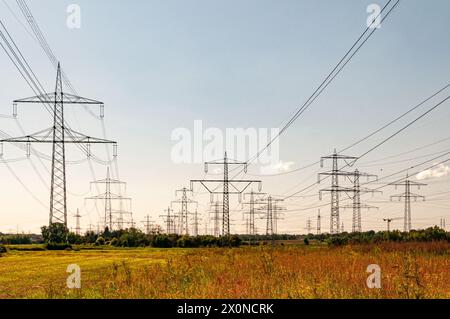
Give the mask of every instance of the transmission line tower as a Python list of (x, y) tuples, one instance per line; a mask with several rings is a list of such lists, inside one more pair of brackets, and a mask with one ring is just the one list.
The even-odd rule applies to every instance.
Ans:
[(377, 191), (366, 188), (360, 187), (360, 176), (366, 177), (368, 181), (372, 178), (377, 179), (377, 175), (360, 172), (357, 168), (354, 172), (343, 172), (347, 177), (352, 178), (353, 186), (352, 197), (353, 203), (350, 205), (341, 206), (345, 209), (349, 208), (353, 209), (352, 222), (352, 232), (362, 232), (361, 213), (361, 209), (378, 209), (378, 207), (361, 203), (361, 194), (372, 193), (372, 195), (377, 192), (381, 194), (381, 191)]
[(402, 217), (399, 217), (395, 218), (383, 218), (383, 221), (387, 222), (387, 231), (389, 234), (390, 230), (390, 225), (392, 221), (396, 220), (403, 219)]
[(147, 214), (145, 219), (144, 221), (140, 221), (144, 224), (146, 234), (149, 235), (150, 235), (154, 227), (154, 222), (150, 220), (150, 215)]
[(197, 208), (194, 212), (193, 217), (193, 231), (192, 235), (194, 236), (198, 236), (199, 234), (199, 221), (201, 221), (201, 218), (198, 217), (198, 211)]
[(188, 197), (188, 193), (189, 193), (193, 194), (192, 190), (190, 190), (185, 187), (174, 192), (177, 197), (180, 192), (181, 194), (181, 199), (176, 200), (171, 202), (171, 206), (174, 204), (180, 204), (181, 206), (178, 223), (178, 233), (181, 235), (189, 235), (189, 228), (188, 215), (192, 214), (188, 211), (188, 206), (192, 204), (196, 204), (196, 206), (199, 206), (197, 202), (189, 198)]
[(66, 104), (81, 105), (98, 105), (103, 108), (104, 103), (102, 102), (63, 92), (60, 64), (58, 62), (55, 90), (53, 93), (47, 93), (27, 98), (15, 100), (13, 104), (16, 113), (18, 103), (37, 103), (47, 105), (53, 105), (53, 127), (25, 136), (0, 140), (0, 143), (6, 142), (11, 143), (26, 143), (27, 147), (27, 156), (31, 156), (31, 144), (38, 143), (47, 143), (52, 144), (52, 159), (51, 176), (50, 201), (49, 224), (58, 223), (63, 223), (67, 228), (67, 202), (66, 179), (66, 159), (65, 144), (69, 143), (78, 145), (86, 152), (88, 157), (91, 157), (90, 148), (90, 144), (112, 144), (114, 157), (117, 157), (117, 143), (113, 141), (88, 136), (70, 129), (64, 118), (64, 107)]
[(320, 235), (321, 231), (321, 220), (320, 209), (318, 209), (317, 222), (317, 235)]
[(308, 217), (306, 224), (306, 228), (305, 229), (307, 230), (307, 234), (311, 234), (312, 225), (311, 223), (311, 219)]
[[(113, 209), (112, 201), (120, 201), (121, 204), (124, 201), (130, 201), (131, 204), (131, 198), (125, 197), (116, 194), (111, 191), (111, 185), (115, 185), (119, 187), (122, 185), (126, 185), (126, 183), (119, 180), (113, 179), (110, 176), (109, 166), (107, 170), (106, 178), (104, 179), (91, 182), (91, 184), (105, 184), (105, 192), (92, 197), (85, 198), (85, 200), (102, 200), (104, 203), (104, 228), (108, 227), (111, 232), (114, 226), (114, 216), (112, 215), (119, 213), (122, 217), (125, 212), (131, 214), (130, 212), (126, 212), (121, 210), (115, 212)], [(134, 223), (135, 222), (131, 221), (131, 227), (134, 227)], [(121, 222), (119, 217), (119, 223), (123, 223), (123, 219)]]
[(440, 228), (441, 228), (445, 230), (446, 228), (446, 222), (445, 218), (442, 218), (441, 216), (440, 223)]
[(421, 186), (426, 186), (426, 184), (418, 182), (411, 181), (407, 175), (405, 179), (401, 181), (389, 184), (395, 186), (396, 190), (398, 186), (403, 186), (405, 189), (404, 193), (396, 195), (391, 196), (391, 200), (397, 197), (399, 201), (404, 200), (404, 232), (411, 232), (411, 198), (416, 202), (419, 197), (425, 201), (425, 197), (420, 195), (415, 194), (411, 192), (411, 186), (416, 187), (420, 189)]
[(246, 196), (249, 196), (249, 200), (248, 202), (244, 202), (243, 201), (242, 206), (247, 205), (249, 206), (249, 210), (245, 212), (244, 211), (244, 215), (247, 215), (246, 222), (247, 227), (246, 232), (247, 234), (251, 236), (255, 236), (256, 234), (255, 220), (256, 206), (260, 201), (260, 197), (266, 195), (266, 193), (256, 192), (255, 193), (252, 189), (250, 192), (244, 194), (243, 198), (246, 199)]
[(73, 216), (76, 218), (76, 224), (75, 231), (77, 235), (81, 235), (80, 218), (82, 217), (79, 213), (79, 209), (77, 209), (77, 213)]
[(166, 233), (169, 234), (175, 234), (176, 232), (175, 222), (175, 218), (177, 218), (177, 216), (173, 214), (173, 209), (170, 208), (170, 206), (164, 211), (165, 213), (165, 215), (160, 215), (160, 217), (162, 217), (166, 225)]
[[(191, 190), (193, 190), (193, 183), (200, 183), (211, 195), (211, 204), (213, 201), (213, 195), (218, 194), (223, 195), (222, 226), (222, 235), (228, 237), (230, 236), (230, 221), (229, 198), (230, 194), (238, 194), (240, 199), (243, 192), (253, 183), (258, 182), (260, 191), (261, 187), (261, 181), (253, 180), (229, 180), (229, 165), (243, 165), (245, 173), (247, 170), (247, 163), (229, 159), (226, 152), (225, 153), (224, 158), (220, 160), (207, 162), (204, 163), (205, 167), (205, 173), (208, 173), (208, 165), (223, 165), (223, 180), (209, 180), (205, 179), (201, 180), (191, 180)], [(207, 187), (211, 183), (215, 184), (218, 187)], [(222, 185), (222, 190), (217, 190), (220, 184)], [(237, 187), (238, 184), (244, 186), (241, 188)]]
[(212, 214), (211, 220), (213, 221), (213, 235), (216, 237), (220, 237), (221, 233), (220, 226), (221, 219), (220, 214), (220, 210), (221, 206), (222, 206), (220, 202), (216, 200), (214, 203), (214, 204), (211, 205), (210, 214)]
[(258, 200), (257, 201), (265, 204), (258, 210), (265, 213), (265, 217), (263, 217), (266, 221), (266, 235), (273, 235), (277, 234), (277, 220), (281, 218), (279, 211), (283, 210), (284, 208), (276, 204), (285, 200), (281, 199), (276, 199), (269, 195), (266, 199)]
[(343, 187), (339, 186), (339, 175), (347, 175), (346, 172), (341, 172), (339, 169), (338, 163), (340, 160), (345, 161), (348, 166), (347, 160), (355, 160), (358, 158), (356, 157), (337, 154), (335, 149), (333, 154), (329, 156), (321, 157), (320, 164), (322, 168), (325, 160), (332, 159), (332, 168), (331, 172), (327, 172), (319, 173), (318, 178), (318, 182), (321, 183), (321, 176), (331, 176), (331, 188), (325, 189), (320, 189), (319, 194), (320, 200), (322, 196), (322, 192), (331, 192), (330, 223), (330, 234), (336, 234), (340, 232), (339, 226), (339, 200), (340, 192), (349, 192), (353, 190), (347, 187)]

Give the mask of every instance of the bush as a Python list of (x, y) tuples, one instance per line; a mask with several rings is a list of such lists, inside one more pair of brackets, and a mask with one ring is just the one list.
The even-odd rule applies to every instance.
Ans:
[(113, 237), (109, 244), (112, 246), (117, 246), (119, 245), (119, 241), (118, 239), (114, 237), (114, 239)]
[(105, 245), (105, 239), (102, 237), (98, 237), (96, 240), (94, 245), (97, 246), (101, 246)]
[(2, 245), (0, 245), (0, 256), (2, 253), (6, 253), (7, 251), (7, 250), (6, 246)]
[(49, 250), (70, 250), (72, 249), (72, 245), (67, 243), (47, 243), (45, 246), (46, 249)]

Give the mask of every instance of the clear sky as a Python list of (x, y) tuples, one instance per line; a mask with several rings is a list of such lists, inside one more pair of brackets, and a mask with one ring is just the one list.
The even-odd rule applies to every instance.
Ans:
[[(344, 1), (269, 1), (263, 0), (193, 1), (35, 0), (27, 2), (52, 49), (80, 95), (104, 101), (106, 105), (106, 136), (119, 142), (118, 173), (113, 165), (113, 174), (128, 183), (126, 193), (133, 198), (134, 219), (140, 223), (148, 213), (157, 221), (180, 187), (189, 187), (189, 179), (204, 177), (202, 164), (175, 164), (171, 159), (171, 133), (180, 126), (192, 130), (195, 120), (202, 120), (205, 128), (275, 128), (304, 102), (365, 28), (368, 15), (365, 8), (374, 2), (384, 6), (385, 1), (348, 0)], [(291, 169), (307, 165), (332, 152), (334, 148), (342, 148), (373, 131), (449, 83), (450, 65), (449, 17), (450, 3), (445, 0), (403, 0), (325, 93), (281, 136), (280, 157), (283, 162), (292, 162)], [(30, 159), (0, 166), (1, 184), (0, 231), (39, 231), (40, 226), (48, 223), (49, 160)], [(433, 158), (432, 154), (450, 149), (450, 140), (403, 156), (372, 162), (405, 152), (449, 137), (450, 103), (448, 102), (428, 116), (363, 159), (359, 170), (384, 176), (413, 164)], [(0, 16), (40, 80), (49, 91), (54, 87), (55, 70), (35, 40), (15, 1), (1, 0)], [(88, 163), (68, 164), (69, 224), (74, 227), (73, 214), (80, 208), (83, 228), (98, 221), (102, 208), (84, 200), (86, 196), (95, 195), (96, 190), (88, 185), (93, 178), (105, 178), (106, 166), (93, 162), (93, 174)], [(429, 196), (429, 202), (413, 204), (413, 228), (438, 224), (442, 216), (450, 223), (450, 193), (436, 194), (450, 191), (449, 174), (426, 180), (429, 186), (414, 192)], [(315, 227), (316, 206), (330, 201), (327, 196), (319, 203), (316, 187), (283, 203), (287, 209), (284, 220), (279, 222), (279, 232), (303, 232), (309, 216)], [(279, 195), (289, 194), (314, 182), (321, 167), (317, 166), (282, 176), (254, 177), (261, 172), (257, 166), (251, 166), (246, 177), (263, 179), (263, 191)], [(11, 114), (11, 100), (34, 95), (5, 54), (0, 51), (0, 114)], [(362, 197), (381, 209), (363, 212), (363, 229), (385, 229), (382, 218), (403, 216), (402, 203), (388, 203), (389, 196), (402, 191), (387, 187), (381, 195)], [(41, 105), (24, 105), (19, 107), (19, 123), (28, 134), (51, 126), (51, 119)], [(96, 136), (103, 137), (101, 123), (79, 107), (67, 106), (66, 117), (74, 129)], [(425, 107), (390, 129), (351, 150), (348, 155), (359, 155), (425, 110)], [(70, 29), (66, 27), (67, 5), (77, 3), (81, 9), (81, 29)], [(22, 134), (15, 120), (0, 117), (0, 129), (15, 137)], [(233, 232), (242, 231), (242, 213), (234, 199), (232, 205)], [(200, 212), (205, 220), (210, 198), (196, 188)], [(24, 156), (23, 152), (5, 144), (4, 159)], [(322, 230), (329, 231), (329, 207), (322, 207)], [(351, 209), (341, 212), (346, 230), (351, 228)], [(68, 160), (75, 161), (86, 157), (75, 149), (69, 149)], [(99, 158), (108, 159), (103, 147), (94, 149)], [(14, 177), (11, 170), (27, 185), (29, 192)], [(50, 153), (50, 147), (37, 147), (40, 151)], [(264, 232), (264, 221), (259, 219), (259, 230)], [(402, 227), (402, 221), (395, 221), (393, 227)]]

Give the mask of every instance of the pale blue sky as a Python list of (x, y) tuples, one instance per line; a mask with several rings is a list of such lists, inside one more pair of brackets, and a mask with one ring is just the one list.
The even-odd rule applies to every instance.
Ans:
[[(170, 200), (174, 199), (174, 189), (187, 186), (189, 179), (202, 177), (202, 165), (175, 165), (170, 162), (170, 134), (176, 127), (192, 128), (194, 120), (203, 120), (205, 127), (277, 127), (297, 107), (302, 104), (364, 29), (368, 13), (365, 11), (369, 3), (384, 5), (385, 1), (86, 1), (39, 0), (26, 1), (73, 84), (81, 95), (105, 101), (107, 136), (119, 142), (120, 177), (128, 182), (128, 194), (134, 198), (133, 209), (139, 222), (148, 213), (157, 218)], [(281, 137), (281, 160), (295, 162), (294, 168), (316, 161), (321, 156), (343, 147), (400, 114), (449, 82), (450, 64), (450, 3), (445, 0), (428, 1), (404, 0), (318, 101)], [(5, 167), (0, 167), (3, 183), (0, 186), (0, 193), (6, 195), (2, 200), (7, 210), (0, 214), (0, 231), (16, 228), (36, 231), (48, 218), (46, 209), (42, 207), (20, 186)], [(380, 158), (415, 148), (449, 136), (448, 121), (450, 115), (448, 103), (424, 120), (375, 152), (367, 160)], [(1, 1), (0, 15), (45, 87), (53, 88), (55, 72), (37, 44)], [(0, 53), (0, 113), (9, 113), (11, 100), (32, 94), (3, 52)], [(301, 182), (312, 183), (319, 167), (282, 177), (265, 178), (264, 191), (282, 194)], [(19, 118), (28, 133), (50, 126), (50, 118), (39, 106), (20, 106)], [(43, 203), (48, 203), (48, 191), (36, 177), (28, 162), (10, 165)], [(87, 163), (68, 168), (69, 188), (75, 194), (87, 193), (91, 176)], [(68, 118), (75, 128), (101, 136), (100, 124), (81, 109), (67, 111)], [(293, 213), (280, 223), (280, 231), (302, 231), (308, 216), (314, 217), (316, 210)], [(402, 205), (388, 205), (376, 213), (371, 212), (370, 227), (378, 229), (385, 225), (380, 221), (383, 216), (402, 215)], [(80, 4), (82, 17), (81, 30), (71, 30), (66, 27), (66, 8), (71, 3)], [(86, 212), (83, 224), (96, 223), (99, 215), (90, 207), (85, 208), (82, 197), (70, 196), (69, 207), (73, 213), (77, 207)], [(438, 223), (439, 217), (448, 214), (449, 206), (435, 207), (433, 219), (423, 219), (423, 224)], [(0, 118), (1, 129), (13, 135), (20, 134), (13, 121)], [(289, 209), (304, 208), (317, 201), (317, 198), (285, 203)], [(423, 191), (424, 194), (448, 190), (448, 176), (446, 183), (439, 183)], [(350, 155), (358, 155), (374, 144), (375, 140), (354, 149)], [(417, 207), (417, 214), (423, 218), (431, 218), (427, 206)], [(410, 157), (450, 148), (449, 142)], [(14, 1), (6, 0), (22, 23), (25, 22)], [(241, 224), (241, 212), (232, 216), (237, 231)], [(97, 179), (103, 176), (106, 168), (95, 165)], [(347, 225), (350, 225), (350, 210), (342, 214)], [(202, 204), (201, 209), (207, 206), (208, 197), (198, 196)], [(399, 170), (402, 166), (390, 166), (382, 172)], [(76, 159), (84, 156), (76, 152), (69, 152)], [(48, 175), (36, 161), (47, 181)], [(389, 192), (379, 197), (386, 201)], [(371, 167), (379, 174), (381, 167)], [(12, 151), (4, 157), (18, 155)], [(328, 208), (321, 210), (328, 217)], [(322, 222), (328, 228), (328, 219)]]

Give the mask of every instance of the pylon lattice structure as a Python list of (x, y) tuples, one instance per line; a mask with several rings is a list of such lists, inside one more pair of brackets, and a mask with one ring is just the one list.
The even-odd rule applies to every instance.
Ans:
[[(126, 183), (116, 179), (111, 179), (109, 168), (107, 168), (106, 178), (99, 180), (91, 182), (91, 184), (105, 184), (105, 192), (101, 194), (94, 196), (85, 198), (85, 200), (99, 200), (103, 201), (104, 205), (104, 228), (108, 227), (111, 232), (116, 224), (120, 230), (123, 225), (123, 215), (128, 214), (132, 215), (131, 211), (118, 210), (114, 210), (112, 202), (115, 201), (119, 201), (122, 208), (122, 202), (127, 200), (130, 204), (131, 209), (131, 198), (120, 195), (113, 193), (111, 189), (111, 185), (115, 185), (119, 187), (122, 185), (126, 185)], [(131, 218), (128, 226), (134, 227), (134, 223)], [(115, 219), (114, 215), (119, 214), (119, 218)]]
[(376, 193), (381, 193), (381, 191), (376, 191), (371, 189), (360, 187), (360, 176), (366, 177), (368, 181), (372, 178), (377, 179), (377, 175), (370, 174), (361, 172), (357, 169), (353, 172), (344, 172), (348, 178), (352, 179), (353, 187), (352, 195), (351, 197), (353, 202), (351, 205), (347, 205), (341, 206), (345, 209), (350, 207), (353, 211), (352, 220), (352, 232), (362, 232), (362, 226), (361, 209), (378, 209), (378, 207), (361, 203), (361, 194), (372, 193), (372, 195)]
[[(211, 180), (207, 179), (197, 180), (191, 180), (191, 190), (193, 190), (193, 183), (199, 183), (211, 194), (211, 204), (214, 200), (214, 195), (223, 195), (222, 222), (222, 235), (228, 237), (230, 236), (230, 220), (229, 197), (230, 195), (235, 194), (239, 195), (239, 200), (241, 200), (242, 193), (253, 183), (259, 183), (259, 190), (261, 190), (261, 181), (257, 180), (243, 180), (229, 179), (229, 165), (244, 165), (244, 172), (247, 172), (247, 163), (229, 159), (226, 152), (225, 153), (224, 158), (216, 161), (205, 162), (205, 173), (208, 173), (208, 165), (223, 165), (223, 180)], [(217, 187), (207, 186), (214, 183)], [(221, 183), (222, 189), (218, 190)], [(241, 187), (238, 185), (244, 185)]]
[(271, 196), (267, 196), (267, 198), (256, 201), (258, 202), (265, 203), (258, 210), (266, 216), (261, 217), (266, 220), (266, 235), (272, 236), (278, 233), (277, 221), (282, 218), (280, 211), (285, 209), (282, 207), (277, 204), (285, 200), (282, 199), (278, 199)]
[(151, 221), (150, 217), (151, 216), (147, 214), (145, 219), (144, 221), (140, 221), (144, 224), (145, 231), (147, 235), (151, 234), (154, 229), (154, 225), (155, 226), (153, 221)]
[(243, 199), (244, 197), (244, 201), (248, 195), (250, 201), (241, 203), (243, 206), (248, 205), (249, 209), (243, 213), (246, 215), (246, 234), (251, 236), (255, 236), (257, 233), (255, 221), (255, 214), (258, 210), (256, 206), (258, 205), (261, 200), (261, 196), (267, 195), (265, 194), (267, 193), (255, 192), (252, 189), (249, 193), (244, 193)]
[(192, 194), (193, 192), (185, 187), (175, 191), (176, 197), (181, 192), (181, 199), (175, 200), (171, 202), (171, 206), (174, 204), (180, 204), (181, 208), (178, 217), (178, 223), (177, 225), (179, 235), (189, 235), (189, 221), (188, 216), (191, 214), (188, 209), (188, 205), (194, 204), (197, 206), (197, 202), (189, 198), (188, 197), (188, 193)]
[(219, 201), (215, 201), (211, 206), (210, 210), (210, 214), (212, 214), (211, 220), (213, 221), (213, 234), (215, 237), (219, 237), (221, 234), (220, 224), (221, 220), (220, 213), (221, 204)]
[(50, 201), (49, 224), (58, 223), (63, 223), (67, 228), (67, 206), (66, 173), (66, 159), (65, 144), (71, 143), (84, 146), (88, 157), (90, 157), (90, 144), (113, 144), (113, 149), (114, 157), (117, 156), (116, 142), (104, 139), (92, 137), (83, 134), (70, 129), (64, 118), (64, 107), (66, 104), (81, 105), (99, 105), (102, 110), (104, 103), (102, 102), (70, 94), (64, 93), (63, 89), (60, 64), (58, 62), (55, 90), (53, 93), (46, 93), (28, 98), (20, 99), (13, 101), (15, 113), (19, 103), (36, 103), (43, 104), (47, 106), (53, 105), (53, 127), (25, 136), (0, 140), (0, 143), (27, 143), (27, 156), (31, 156), (31, 144), (38, 143), (45, 143), (52, 144), (52, 159), (51, 176)]
[(193, 214), (192, 232), (193, 237), (194, 236), (198, 236), (199, 234), (199, 223), (201, 220), (198, 215), (198, 210), (196, 209)]
[(307, 230), (307, 234), (311, 234), (312, 225), (311, 220), (308, 216), (308, 218), (306, 222), (306, 227), (305, 229)]
[(355, 160), (358, 158), (356, 157), (337, 154), (335, 150), (332, 155), (323, 157), (321, 158), (320, 163), (322, 168), (325, 160), (332, 159), (332, 168), (331, 172), (327, 172), (319, 173), (318, 178), (318, 182), (321, 183), (321, 176), (331, 176), (331, 187), (327, 189), (320, 189), (319, 194), (320, 200), (322, 196), (322, 192), (331, 192), (330, 222), (330, 234), (336, 234), (340, 232), (339, 199), (341, 192), (349, 192), (353, 190), (347, 187), (343, 187), (339, 186), (339, 175), (342, 175), (342, 173), (339, 169), (338, 163), (340, 159), (346, 162), (349, 160)]
[(425, 201), (425, 197), (421, 195), (415, 194), (411, 192), (411, 186), (416, 187), (420, 190), (421, 186), (426, 186), (427, 184), (422, 183), (410, 180), (407, 174), (405, 179), (391, 184), (397, 189), (398, 186), (403, 186), (405, 189), (404, 193), (396, 195), (391, 196), (391, 201), (396, 197), (399, 201), (404, 200), (404, 232), (411, 232), (411, 198), (415, 201), (419, 198)]
[(317, 221), (317, 225), (316, 229), (317, 235), (320, 235), (321, 231), (321, 220), (320, 209), (318, 210)]
[(75, 232), (77, 235), (81, 235), (81, 231), (80, 220), (82, 216), (80, 215), (79, 210), (80, 209), (77, 209), (77, 213), (73, 216), (76, 218), (76, 223)]
[(165, 214), (159, 216), (164, 220), (166, 232), (168, 234), (175, 234), (176, 232), (176, 227), (175, 220), (177, 217), (177, 216), (173, 214), (173, 208), (172, 210), (170, 206), (164, 211), (166, 213)]

